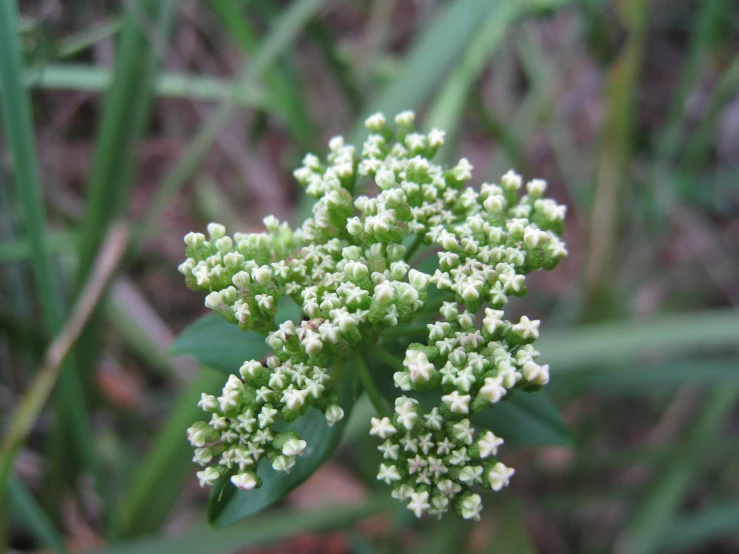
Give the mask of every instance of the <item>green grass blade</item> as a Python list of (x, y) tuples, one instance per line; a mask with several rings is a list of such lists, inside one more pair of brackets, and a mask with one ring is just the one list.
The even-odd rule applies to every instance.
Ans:
[(599, 365), (596, 372), (592, 367), (561, 372), (551, 384), (553, 394), (565, 392), (575, 394), (596, 390), (602, 394), (643, 394), (674, 389), (683, 385), (701, 386), (710, 388), (726, 384), (739, 384), (739, 358), (714, 360), (701, 357), (691, 361), (676, 359), (654, 366), (649, 366), (632, 362), (612, 367)]
[(32, 116), (27, 94), (23, 87), (20, 49), (16, 32), (17, 18), (17, 5), (13, 0), (0, 3), (0, 84), (4, 130), (13, 158), (16, 184), (26, 223), (26, 230), (30, 244), (36, 285), (40, 296), (44, 322), (49, 331), (53, 332), (59, 328), (62, 318), (62, 306), (57, 287), (53, 280), (53, 271), (49, 260), (45, 238), (46, 222), (41, 183), (38, 172), (38, 160), (34, 140)]
[(135, 536), (154, 532), (162, 525), (182, 490), (184, 482), (195, 466), (191, 461), (192, 449), (185, 437), (185, 430), (202, 416), (202, 412), (197, 405), (201, 393), (217, 394), (223, 385), (223, 374), (217, 370), (202, 368), (196, 377), (180, 395), (166, 423), (156, 435), (148, 452), (137, 471), (122, 504), (121, 515), (124, 535)]
[(663, 351), (673, 358), (686, 353), (724, 346), (735, 346), (739, 335), (739, 318), (734, 310), (709, 310), (709, 311), (663, 315), (644, 322), (619, 322), (587, 326), (562, 330), (547, 330), (535, 345), (542, 353), (542, 358), (551, 364), (554, 372), (571, 370), (588, 365), (596, 367), (630, 361), (646, 353)]
[[(267, 101), (262, 91), (255, 87), (238, 85), (228, 79), (180, 73), (165, 73), (155, 76), (152, 85), (154, 94), (161, 97), (199, 101), (217, 102), (231, 98), (236, 105), (258, 108), (267, 108)], [(28, 69), (24, 74), (25, 82), (28, 87), (46, 90), (65, 90), (89, 92), (105, 92), (111, 88), (113, 81), (113, 73), (110, 69), (77, 63), (45, 65), (41, 68)]]
[[(29, 239), (17, 239), (19, 240), (8, 241), (0, 243), (0, 264), (11, 263), (28, 260), (33, 254), (33, 247)], [(48, 234), (44, 240), (48, 254), (54, 254), (74, 252), (76, 250), (78, 241), (78, 234), (73, 231), (65, 231), (61, 232)]]
[(710, 507), (696, 514), (687, 515), (673, 521), (667, 528), (659, 543), (660, 551), (673, 552), (699, 546), (700, 544), (719, 537), (732, 535), (736, 538), (739, 528), (739, 503), (735, 502), (718, 506)]
[[(305, 147), (309, 147), (315, 143), (316, 135), (314, 127), (307, 114), (306, 105), (298, 94), (300, 89), (287, 72), (280, 65), (275, 65), (265, 72), (265, 82), (270, 92), (267, 107), (274, 109), (287, 125), (288, 129), (295, 140)], [(235, 42), (250, 56), (255, 55), (259, 49), (260, 39), (256, 31), (238, 7), (228, 0), (209, 0), (208, 5)]]
[(503, 0), (456, 0), (441, 9), (430, 24), (420, 33), (410, 49), (398, 71), (398, 75), (366, 109), (350, 136), (353, 142), (359, 142), (366, 133), (363, 125), (364, 117), (379, 111), (391, 117), (403, 110), (420, 108), (429, 97), (468, 45), (470, 35), (474, 35), (480, 27), (501, 4)]
[(682, 167), (689, 169), (699, 168), (707, 157), (713, 144), (713, 133), (716, 124), (716, 120), (721, 108), (734, 96), (739, 85), (739, 55), (734, 57), (730, 65), (725, 69), (710, 98), (705, 112), (697, 129), (693, 134), (682, 159)]
[(344, 58), (337, 51), (337, 45), (335, 40), (331, 35), (325, 25), (320, 22), (314, 21), (310, 23), (307, 30), (310, 38), (315, 43), (333, 74), (353, 114), (357, 115), (363, 104), (364, 100), (362, 92), (357, 85), (356, 79), (352, 72), (351, 68)]
[(586, 314), (592, 319), (601, 314), (593, 313), (594, 308), (607, 313), (610, 308), (607, 301), (610, 291), (610, 279), (612, 264), (617, 257), (617, 235), (621, 200), (627, 181), (633, 140), (635, 103), (639, 74), (647, 38), (647, 12), (648, 2), (644, 0), (626, 0), (618, 5), (622, 22), (628, 31), (628, 38), (618, 57), (609, 70), (605, 93), (605, 119), (602, 130), (601, 149), (595, 194), (591, 212), (585, 280), (586, 296), (592, 313)]
[(103, 110), (87, 192), (88, 197), (81, 229), (80, 253), (77, 271), (77, 283), (79, 288), (86, 280), (108, 226), (126, 207), (130, 188), (137, 166), (136, 147), (147, 123), (152, 99), (151, 91), (160, 56), (152, 44), (138, 17), (145, 17), (156, 23), (155, 32), (165, 37), (173, 19), (175, 3), (171, 0), (161, 2), (150, 0), (139, 0), (135, 9), (125, 17), (111, 85), (105, 97)]
[[(167, 173), (140, 226), (139, 239), (149, 236), (155, 229), (161, 214), (171, 198), (193, 174), (214, 141), (219, 131), (230, 119), (236, 107), (233, 101), (230, 99), (217, 109), (189, 144), (185, 151), (173, 168)], [(263, 42), (260, 49), (246, 66), (237, 82), (237, 88), (251, 86), (257, 82), (287, 48), (293, 44), (301, 30), (322, 6), (325, 0), (296, 0), (283, 13)]]
[[(50, 262), (45, 239), (45, 214), (38, 168), (38, 162), (33, 135), (33, 125), (27, 93), (23, 85), (20, 48), (16, 32), (18, 16), (16, 3), (12, 1), (0, 2), (0, 84), (4, 129), (13, 156), (16, 184), (25, 220), (26, 230), (31, 246), (31, 258), (37, 291), (41, 301), (42, 321), (49, 335), (54, 335), (61, 329), (63, 321), (63, 310), (61, 298)], [(78, 375), (69, 363), (65, 363), (61, 368), (60, 393), (62, 404), (69, 410), (70, 418), (68, 422), (75, 432), (77, 448), (83, 452), (83, 459), (91, 464), (93, 471), (95, 467), (94, 455), (81, 437), (89, 432), (90, 428), (82, 397)], [(2, 457), (0, 464), (0, 496), (2, 495), (10, 473), (13, 460), (19, 444), (6, 442), (3, 446)]]
[(114, 35), (120, 31), (122, 24), (121, 20), (117, 19), (104, 21), (80, 32), (67, 37), (59, 42), (57, 47), (56, 56), (61, 58), (74, 56), (84, 51), (98, 43)]
[[(692, 456), (679, 456), (670, 460), (664, 467), (658, 468), (658, 479), (646, 497), (638, 505), (631, 517), (631, 522), (618, 542), (615, 552), (619, 554), (649, 554), (657, 551), (678, 506), (697, 473), (702, 460)], [(718, 427), (735, 404), (739, 395), (739, 386), (734, 385), (718, 389), (710, 395), (689, 432), (690, 442), (699, 443), (706, 435), (715, 435)]]
[(297, 534), (315, 532), (344, 527), (391, 507), (393, 502), (385, 493), (378, 498), (372, 498), (359, 505), (331, 506), (309, 511), (284, 510), (253, 518), (248, 521), (223, 529), (216, 529), (202, 525), (198, 526), (182, 535), (174, 537), (160, 537), (135, 541), (112, 546), (108, 548), (95, 550), (91, 554), (203, 554), (223, 554), (242, 550), (249, 547), (267, 544), (287, 539)]
[(36, 538), (42, 544), (59, 553), (65, 554), (69, 551), (62, 537), (51, 521), (25, 486), (19, 479), (12, 477), (8, 483), (7, 500), (12, 508), (15, 515)]
[(498, 4), (470, 42), (468, 47), (461, 60), (448, 78), (446, 84), (437, 97), (429, 112), (427, 119), (427, 126), (446, 130), (451, 140), (457, 135), (458, 128), (462, 121), (462, 116), (470, 94), (470, 90), (491, 56), (495, 53), (511, 23), (524, 11), (526, 3), (507, 0)]

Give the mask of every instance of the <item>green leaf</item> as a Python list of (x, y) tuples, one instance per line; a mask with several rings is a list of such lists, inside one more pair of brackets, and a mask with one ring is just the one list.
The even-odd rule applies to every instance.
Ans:
[(516, 391), (510, 400), (500, 402), (495, 407), (486, 410), (472, 417), (472, 422), (490, 430), (511, 444), (548, 445), (569, 445), (573, 443), (573, 438), (569, 428), (562, 418), (556, 406), (548, 395), (543, 391), (528, 393)]
[(395, 501), (384, 494), (357, 505), (323, 507), (319, 510), (300, 511), (296, 510), (284, 510), (258, 517), (227, 529), (213, 529), (200, 524), (180, 535), (175, 537), (157, 537), (119, 544), (96, 550), (91, 554), (223, 554), (241, 551), (246, 548), (284, 540), (298, 534), (338, 528), (349, 525), (357, 521), (389, 508), (394, 508)]
[(227, 526), (234, 523), (240, 519), (259, 512), (280, 500), (314, 473), (324, 462), (334, 450), (341, 438), (353, 404), (354, 376), (353, 368), (348, 364), (344, 369), (339, 386), (342, 407), (346, 416), (338, 423), (331, 427), (326, 424), (325, 417), (320, 411), (310, 408), (307, 413), (284, 427), (296, 431), (307, 444), (306, 452), (297, 461), (295, 466), (289, 474), (279, 473), (273, 470), (267, 459), (262, 460), (257, 470), (257, 474), (262, 480), (262, 487), (249, 492), (238, 491), (226, 478), (221, 479), (214, 488), (208, 507), (208, 520), (217, 527)]
[[(236, 373), (243, 363), (248, 360), (260, 360), (270, 351), (264, 336), (254, 331), (244, 332), (235, 325), (228, 322), (216, 314), (207, 314), (185, 329), (168, 351), (174, 356), (184, 356), (192, 358), (202, 364), (225, 372), (229, 374)], [(300, 314), (298, 306), (289, 299), (282, 299), (276, 319), (278, 323), (288, 320), (297, 320)]]

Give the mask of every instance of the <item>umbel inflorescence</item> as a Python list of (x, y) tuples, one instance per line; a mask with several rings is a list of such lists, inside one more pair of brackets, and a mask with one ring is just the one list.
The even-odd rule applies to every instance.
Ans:
[[(424, 316), (428, 331), (425, 343), (410, 343), (393, 379), (398, 392), (392, 414), (371, 419), (371, 434), (379, 440), (383, 459), (378, 475), (418, 518), (425, 513), (440, 516), (451, 508), (466, 519), (479, 519), (482, 505), (478, 491), (486, 487), (495, 491), (507, 486), (514, 471), (496, 458), (502, 439), (471, 424), (470, 416), (510, 397), (514, 390), (535, 391), (549, 381), (549, 366), (538, 362), (539, 353), (531, 346), (539, 335), (539, 321), (524, 316), (514, 323), (504, 317), (509, 298), (526, 294), (526, 275), (538, 269), (551, 269), (568, 253), (561, 239), (566, 208), (543, 196), (547, 183), (536, 178), (524, 186), (521, 176), (509, 170), (497, 184), (482, 184), (478, 190), (467, 186), (473, 168), (465, 158), (449, 169), (431, 161), (444, 142), (444, 132), (416, 133), (412, 111), (398, 114), (393, 128), (380, 113), (365, 121), (370, 134), (359, 153), (340, 136), (331, 140), (325, 161), (310, 153), (293, 175), (315, 201), (312, 216), (295, 230), (273, 217), (265, 218), (266, 232), (227, 236), (223, 225), (208, 225), (208, 237), (194, 232), (185, 236), (187, 260), (179, 267), (191, 289), (207, 293), (205, 304), (240, 329), (261, 331), (273, 353), (264, 361), (246, 360), (237, 375), (230, 376), (219, 397), (203, 394), (199, 405), (212, 419), (194, 425), (187, 431), (197, 462), (206, 467), (197, 474), (203, 486), (225, 477), (244, 492), (261, 486), (255, 467), (266, 460), (276, 472), (289, 472), (309, 445), (293, 431), (278, 431), (278, 421), (294, 421), (311, 408), (322, 411), (330, 427), (345, 417), (335, 383), (344, 361), (371, 348), (382, 348), (382, 331)], [(301, 307), (303, 320), (275, 325), (278, 301), (287, 296)], [(439, 258), (433, 273), (412, 267), (421, 245)], [(424, 412), (418, 398), (435, 398), (438, 405)]]

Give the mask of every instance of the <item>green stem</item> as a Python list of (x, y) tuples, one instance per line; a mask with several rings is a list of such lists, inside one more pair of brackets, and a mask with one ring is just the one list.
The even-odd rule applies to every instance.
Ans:
[(415, 237), (414, 241), (406, 252), (404, 259), (407, 263), (416, 252), (422, 243), (425, 235), (419, 234)]
[(361, 354), (356, 357), (356, 365), (363, 388), (365, 391), (377, 413), (383, 416), (389, 416), (390, 414), (386, 403), (376, 387), (363, 356)]
[(368, 352), (370, 356), (376, 360), (381, 362), (386, 365), (392, 368), (400, 371), (403, 370), (403, 363), (401, 359), (385, 350), (378, 345), (370, 351)]
[(413, 325), (414, 326), (391, 327), (381, 330), (381, 336), (386, 337), (413, 337), (420, 336), (425, 334), (428, 335), (428, 329), (425, 325), (421, 326)]

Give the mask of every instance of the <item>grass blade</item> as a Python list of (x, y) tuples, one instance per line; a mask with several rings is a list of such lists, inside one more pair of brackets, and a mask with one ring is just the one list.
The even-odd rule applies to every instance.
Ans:
[(675, 519), (666, 529), (659, 545), (661, 550), (668, 552), (673, 552), (690, 548), (720, 536), (736, 535), (739, 528), (739, 503), (732, 503), (705, 509), (698, 513)]
[(8, 486), (8, 501), (14, 509), (14, 513), (25, 525), (30, 532), (36, 537), (40, 544), (45, 545), (58, 553), (64, 554), (69, 552), (62, 537), (51, 521), (22, 482), (15, 477), (11, 477)]
[[(639, 73), (647, 37), (647, 0), (627, 0), (617, 5), (623, 24), (628, 30), (627, 42), (609, 71), (605, 94), (605, 110), (606, 118), (603, 125), (601, 154), (594, 200), (592, 206), (585, 280), (586, 296), (591, 312), (596, 308), (602, 311), (608, 311), (610, 306), (600, 300), (607, 299), (610, 270), (617, 247), (616, 241), (622, 192), (627, 182), (628, 166), (631, 155), (634, 125), (634, 109)], [(590, 313), (588, 317), (593, 318), (598, 314)]]
[[(232, 98), (235, 104), (258, 108), (267, 108), (267, 102), (262, 91), (253, 86), (239, 86), (227, 79), (181, 73), (164, 73), (155, 77), (152, 84), (154, 94), (161, 97), (214, 102)], [(45, 65), (41, 68), (29, 69), (24, 74), (26, 86), (46, 90), (65, 90), (89, 92), (103, 92), (111, 88), (114, 76), (112, 71), (106, 68), (75, 63)]]
[[(268, 107), (273, 108), (285, 122), (293, 138), (304, 147), (311, 147), (315, 142), (316, 135), (314, 127), (307, 115), (305, 106), (298, 94), (299, 88), (279, 65), (275, 65), (265, 73), (265, 82), (270, 91)], [(218, 18), (226, 30), (237, 44), (251, 57), (259, 51), (260, 38), (248, 20), (232, 2), (221, 0), (209, 0), (208, 6)]]
[(555, 372), (569, 370), (588, 365), (600, 366), (634, 360), (637, 356), (651, 352), (667, 351), (673, 357), (689, 352), (722, 346), (734, 346), (739, 335), (739, 318), (734, 310), (711, 310), (702, 312), (662, 315), (643, 322), (619, 322), (595, 325), (565, 330), (549, 330), (535, 344)]
[[(378, 98), (370, 104), (365, 111), (364, 116), (380, 111), (391, 117), (402, 110), (417, 109), (426, 101), (443, 77), (468, 46), (468, 37), (477, 32), (480, 27), (501, 4), (502, 0), (456, 0), (443, 8), (425, 30), (421, 32), (411, 48), (398, 72), (398, 77), (382, 91)], [(364, 119), (362, 117), (350, 135), (354, 143), (360, 142), (366, 134), (363, 124)]]
[(185, 430), (202, 416), (202, 412), (197, 405), (201, 393), (217, 394), (223, 384), (223, 374), (219, 371), (204, 367), (181, 394), (166, 423), (157, 434), (147, 454), (136, 473), (123, 502), (121, 516), (124, 536), (135, 536), (155, 532), (165, 520), (180, 493), (193, 465), (191, 461), (192, 449), (185, 437)]
[(548, 3), (536, 2), (525, 2), (509, 0), (500, 3), (495, 7), (470, 43), (461, 61), (448, 78), (446, 84), (430, 109), (427, 121), (428, 126), (445, 129), (452, 140), (456, 136), (472, 86), (490, 58), (496, 51), (512, 22), (527, 12), (547, 7), (551, 8), (566, 3), (568, 0), (554, 0)]
[(279, 511), (268, 515), (258, 516), (246, 522), (224, 529), (216, 529), (201, 525), (178, 537), (160, 537), (135, 541), (94, 551), (90, 554), (201, 554), (205, 552), (212, 554), (220, 554), (244, 549), (248, 547), (267, 544), (286, 539), (296, 534), (314, 532), (348, 526), (361, 519), (368, 517), (391, 507), (392, 500), (383, 494), (378, 498), (371, 498), (362, 504), (349, 506), (323, 507), (319, 510), (303, 511), (289, 510)]
[[(17, 240), (0, 243), (0, 264), (12, 263), (26, 260), (33, 255), (33, 247), (29, 239), (19, 239)], [(55, 254), (73, 252), (77, 248), (78, 236), (76, 232), (65, 231), (63, 232), (48, 234), (44, 240), (48, 254)]]
[[(638, 505), (631, 518), (631, 522), (617, 543), (615, 553), (620, 554), (648, 554), (658, 550), (661, 539), (669, 529), (670, 521), (684, 495), (697, 473), (697, 469), (701, 461), (692, 456), (679, 456), (670, 460), (668, 464), (659, 470), (659, 478), (647, 496)], [(689, 432), (690, 442), (697, 443), (709, 435), (715, 435), (719, 425), (734, 406), (739, 395), (739, 386), (733, 385), (718, 389), (710, 395)]]
[(174, 3), (170, 0), (163, 2), (155, 2), (151, 0), (139, 0), (135, 9), (125, 17), (111, 86), (106, 95), (90, 178), (87, 189), (88, 197), (81, 229), (80, 253), (77, 271), (77, 282), (79, 286), (86, 281), (108, 225), (120, 214), (127, 204), (129, 189), (134, 177), (137, 165), (136, 147), (147, 122), (151, 104), (151, 90), (160, 55), (150, 42), (138, 18), (139, 14), (157, 22), (156, 31), (164, 37), (172, 21), (174, 12)]
[[(192, 175), (212, 144), (221, 128), (228, 122), (236, 108), (232, 98), (221, 104), (189, 144), (185, 151), (173, 168), (167, 173), (140, 226), (139, 241), (153, 232), (167, 203)], [(260, 49), (246, 66), (237, 82), (236, 88), (253, 86), (288, 47), (292, 45), (300, 31), (322, 6), (325, 0), (296, 0), (283, 13), (263, 42)]]
[[(38, 161), (33, 135), (33, 125), (27, 92), (23, 86), (20, 47), (16, 31), (18, 23), (17, 4), (12, 1), (0, 2), (0, 88), (4, 128), (14, 161), (15, 180), (31, 247), (31, 258), (36, 288), (41, 301), (42, 321), (49, 335), (54, 335), (61, 329), (63, 322), (63, 310), (61, 296), (54, 278), (55, 273), (50, 263), (45, 238), (46, 225), (40, 178), (38, 172)], [(87, 437), (74, 443), (85, 461), (89, 463), (94, 473), (96, 464), (93, 454), (86, 442), (90, 428), (80, 387), (79, 376), (69, 362), (61, 365), (60, 397), (70, 416), (67, 422), (76, 433), (75, 438)], [(0, 472), (0, 497), (3, 492), (12, 468), (12, 461), (20, 443), (13, 440), (4, 442)], [(47, 395), (56, 382), (56, 372), (48, 387)], [(19, 435), (21, 440), (26, 437)]]
[[(10, 475), (15, 455), (33, 428), (57, 380), (64, 359), (79, 337), (95, 307), (123, 253), (127, 238), (127, 231), (125, 227), (115, 226), (105, 241), (106, 251), (97, 261), (89, 282), (85, 287), (68, 321), (56, 337), (47, 350), (44, 363), (22, 400), (10, 416), (4, 433), (0, 458), (0, 485), (4, 486)], [(91, 431), (87, 437), (73, 437), (82, 443), (92, 437)], [(103, 487), (101, 493), (104, 499), (108, 498), (107, 489)], [(98, 488), (102, 487), (102, 481), (98, 478)], [(96, 464), (90, 464), (96, 473), (97, 468)], [(91, 448), (83, 452), (92, 452)]]

